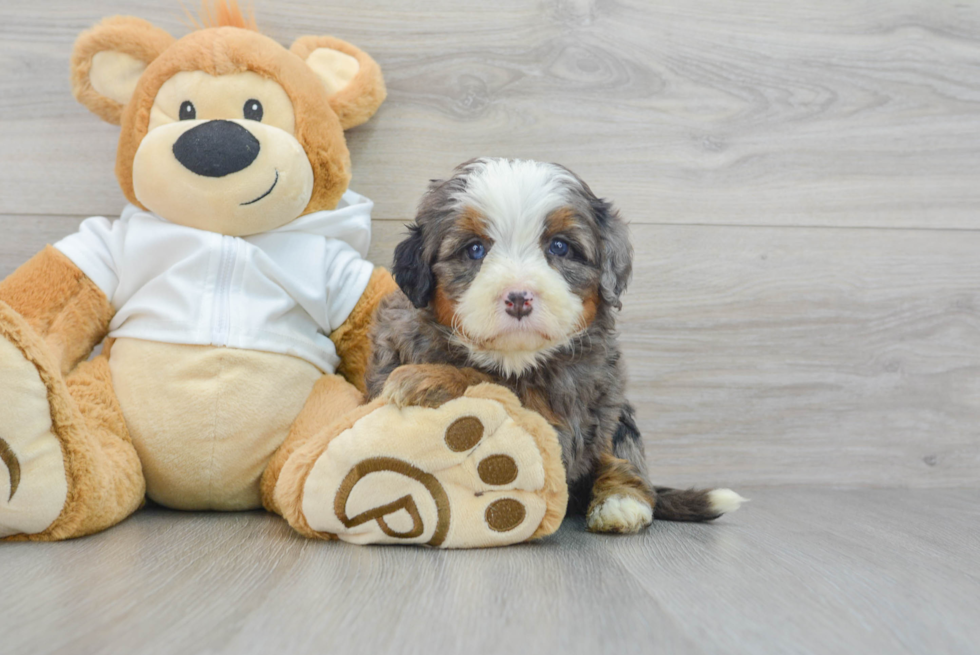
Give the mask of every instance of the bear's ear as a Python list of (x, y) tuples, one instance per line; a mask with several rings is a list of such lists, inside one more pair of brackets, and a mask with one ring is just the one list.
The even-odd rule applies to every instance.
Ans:
[(91, 29), (81, 34), (75, 42), (71, 60), (71, 75), (73, 94), (79, 102), (107, 122), (119, 125), (124, 107), (128, 103), (143, 72), (151, 62), (173, 43), (174, 39), (166, 32), (141, 19), (118, 16), (106, 19)]
[(319, 78), (326, 89), (331, 107), (337, 115), (344, 129), (354, 127), (367, 121), (376, 111), (386, 97), (386, 91), (380, 67), (367, 53), (344, 41), (328, 36), (305, 36), (297, 39), (290, 48), (291, 52), (303, 59)]

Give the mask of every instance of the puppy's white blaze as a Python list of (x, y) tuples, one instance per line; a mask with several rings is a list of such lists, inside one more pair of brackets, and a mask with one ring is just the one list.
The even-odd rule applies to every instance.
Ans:
[[(459, 300), (457, 316), (462, 335), (457, 339), (468, 348), (472, 360), (477, 364), (498, 370), (506, 375), (519, 375), (536, 365), (568, 340), (577, 329), (584, 309), (581, 298), (572, 293), (563, 277), (550, 266), (542, 249), (541, 240), (549, 213), (568, 204), (570, 186), (576, 184), (573, 176), (556, 165), (520, 160), (480, 160), (470, 165), (466, 189), (456, 200), (460, 205), (477, 209), (486, 219), (487, 232), (493, 243), (479, 273)], [(503, 299), (507, 291), (524, 290), (533, 294), (532, 313), (519, 322), (506, 314)]]
[(574, 177), (563, 169), (552, 164), (532, 161), (495, 159), (475, 161), (469, 168), (466, 190), (456, 201), (474, 207), (490, 220), (489, 235), (496, 244), (507, 243), (512, 252), (528, 252), (538, 248), (547, 214), (569, 202), (569, 189), (577, 185)]
[(649, 504), (632, 496), (616, 494), (610, 497), (594, 508), (587, 517), (587, 524), (590, 530), (600, 532), (636, 532), (650, 524), (653, 519), (653, 509)]
[(724, 488), (720, 488), (708, 492), (708, 499), (712, 510), (720, 514), (730, 513), (736, 511), (742, 504), (749, 501), (730, 489)]

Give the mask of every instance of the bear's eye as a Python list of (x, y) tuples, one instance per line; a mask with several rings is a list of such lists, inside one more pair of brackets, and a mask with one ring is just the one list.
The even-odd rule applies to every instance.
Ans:
[(188, 101), (185, 101), (181, 103), (179, 111), (179, 120), (194, 120), (196, 117), (196, 110), (192, 102)]
[(243, 108), (244, 118), (250, 120), (261, 121), (263, 116), (263, 108), (261, 103), (255, 99), (248, 99)]

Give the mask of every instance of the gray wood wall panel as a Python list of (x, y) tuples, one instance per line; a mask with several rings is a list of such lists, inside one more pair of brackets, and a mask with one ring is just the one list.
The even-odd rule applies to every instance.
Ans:
[[(978, 484), (980, 471), (980, 231), (638, 225), (631, 226), (637, 249), (635, 277), (621, 316), (621, 336), (630, 371), (629, 389), (645, 439), (652, 473), (660, 484), (799, 484), (949, 486)], [(80, 217), (0, 217), (0, 229), (10, 236), (0, 244), (0, 276), (43, 246), (74, 230)], [(376, 221), (370, 259), (386, 267), (404, 230), (399, 221)]]
[[(377, 0), (349, 4), (280, 0), (257, 4), (259, 24), (286, 44), (301, 33), (330, 32), (363, 46), (383, 64), (391, 98), (375, 120), (351, 133), (356, 188), (376, 200), (379, 218), (409, 217), (427, 178), (445, 174), (452, 166), (474, 155), (493, 154), (557, 160), (575, 169), (603, 195), (616, 199), (633, 221), (659, 223), (977, 228), (980, 190), (976, 175), (980, 142), (980, 6), (941, 0), (728, 3), (723, 0), (591, 2), (585, 0), (528, 2)], [(120, 198), (111, 174), (115, 129), (101, 124), (72, 102), (67, 83), (67, 61), (74, 35), (103, 15), (125, 12), (143, 16), (179, 35), (186, 31), (179, 5), (145, 0), (50, 1), (41, 5), (5, 2), (0, 9), (0, 213), (82, 214), (116, 212)]]
[[(344, 3), (256, 2), (259, 24), (281, 43), (310, 32), (334, 33), (367, 49), (383, 64), (390, 98), (375, 120), (349, 133), (355, 175), (352, 187), (376, 200), (376, 236), (370, 257), (385, 265), (427, 181), (472, 155), (495, 154), (557, 160), (580, 172), (599, 194), (613, 198), (633, 225), (637, 271), (622, 317), (622, 337), (631, 366), (630, 393), (636, 403), (654, 474), (664, 483), (907, 485), (924, 487), (980, 484), (980, 40), (980, 5), (938, 0), (725, 3), (721, 0), (650, 2), (396, 0)], [(179, 5), (139, 0), (0, 4), (0, 274), (5, 275), (43, 245), (71, 232), (85, 214), (117, 215), (124, 202), (112, 172), (117, 128), (100, 123), (70, 98), (66, 66), (74, 36), (104, 15), (131, 12), (180, 35), (186, 31)]]

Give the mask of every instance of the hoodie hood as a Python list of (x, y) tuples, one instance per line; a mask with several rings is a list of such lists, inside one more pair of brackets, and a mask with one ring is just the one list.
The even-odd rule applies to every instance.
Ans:
[[(367, 256), (371, 238), (371, 212), (373, 208), (373, 201), (349, 189), (343, 195), (336, 209), (320, 211), (305, 215), (273, 230), (240, 238), (248, 241), (255, 237), (272, 234), (300, 233), (339, 240), (351, 246), (363, 257)], [(124, 222), (137, 214), (153, 216), (157, 220), (170, 223), (166, 219), (131, 204), (127, 204), (120, 217)]]
[(314, 235), (341, 240), (355, 249), (362, 257), (366, 258), (371, 238), (371, 212), (373, 208), (373, 201), (349, 189), (343, 195), (336, 209), (320, 211), (302, 216), (289, 223), (270, 231), (269, 233), (284, 233), (295, 232)]

